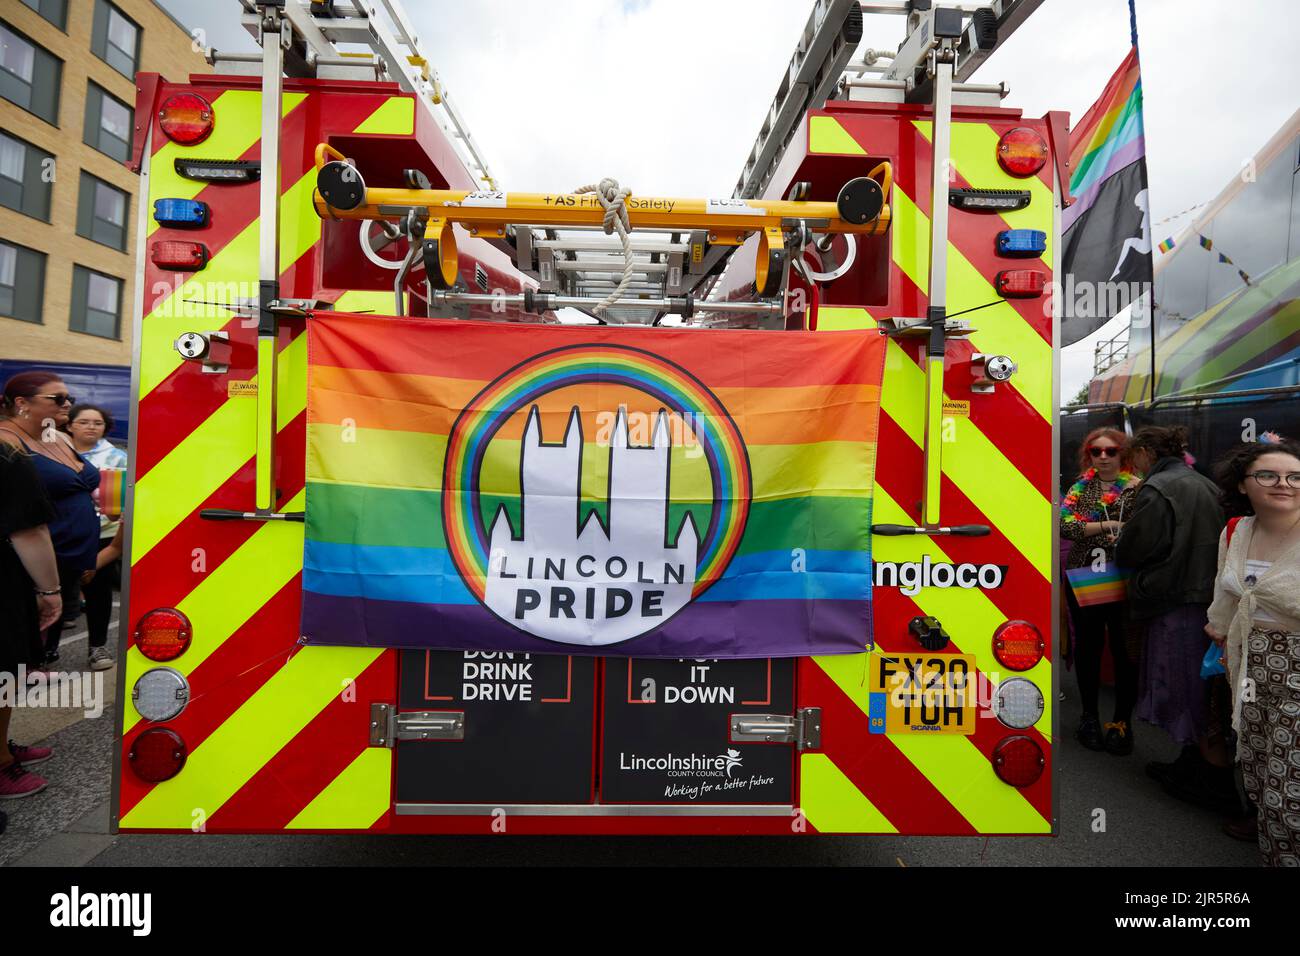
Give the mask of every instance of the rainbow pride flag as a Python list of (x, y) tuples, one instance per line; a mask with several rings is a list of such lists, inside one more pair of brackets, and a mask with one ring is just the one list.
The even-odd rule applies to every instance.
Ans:
[[(1063, 211), (1062, 224), (1062, 271), (1071, 275), (1075, 288), (1093, 287), (1098, 292), (1094, 300), (1121, 308), (1138, 297), (1133, 292), (1148, 287), (1152, 277), (1152, 253), (1143, 118), (1143, 96), (1135, 31), (1133, 45), (1097, 100), (1070, 133), (1070, 188), (1075, 201)], [(1068, 312), (1062, 319), (1062, 345), (1069, 345), (1083, 338), (1110, 320), (1115, 309), (1075, 309)], [(1099, 294), (1108, 284), (1123, 290), (1122, 296)]]
[(1089, 567), (1066, 570), (1067, 579), (1079, 605), (1085, 607), (1110, 603), (1125, 600), (1127, 595), (1126, 581), (1127, 573), (1110, 564), (1105, 571), (1096, 571)]
[(318, 312), (309, 322), (307, 485), (302, 631), (308, 643), (658, 657), (740, 658), (862, 652), (871, 639), (870, 524), (884, 339), (874, 334), (533, 326)]

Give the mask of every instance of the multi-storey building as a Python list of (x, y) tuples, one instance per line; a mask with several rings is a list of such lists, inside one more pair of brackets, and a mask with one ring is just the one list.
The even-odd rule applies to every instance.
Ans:
[(94, 384), (125, 375), (131, 359), (129, 314), (134, 294), (138, 176), (127, 170), (134, 134), (135, 74), (139, 71), (164, 71), (171, 75), (210, 71), (200, 48), (183, 25), (152, 0), (0, 0), (0, 378), (20, 366), (71, 363), (87, 366), (81, 383), (76, 369), (65, 375), (77, 394), (94, 393)]

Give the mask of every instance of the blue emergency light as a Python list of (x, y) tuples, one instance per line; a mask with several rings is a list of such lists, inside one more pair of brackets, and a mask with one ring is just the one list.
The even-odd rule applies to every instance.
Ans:
[(999, 256), (1015, 258), (1035, 257), (1042, 255), (1046, 249), (1046, 234), (1043, 230), (1025, 229), (1014, 229), (998, 232), (996, 239), (996, 249)]
[(174, 198), (155, 199), (154, 208), (154, 218), (160, 225), (191, 229), (206, 227), (210, 221), (210, 209), (206, 203), (195, 200)]

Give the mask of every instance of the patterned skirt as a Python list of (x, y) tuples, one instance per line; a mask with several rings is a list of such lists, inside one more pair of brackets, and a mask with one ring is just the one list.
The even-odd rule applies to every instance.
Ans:
[(1258, 842), (1266, 866), (1300, 867), (1300, 635), (1254, 627), (1246, 640), (1246, 672), (1251, 682), (1243, 693), (1242, 730), (1238, 744), (1246, 791), (1258, 810)]

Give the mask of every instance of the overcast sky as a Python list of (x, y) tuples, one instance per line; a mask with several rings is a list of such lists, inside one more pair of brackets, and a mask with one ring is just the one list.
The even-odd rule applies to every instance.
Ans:
[[(729, 196), (813, 4), (800, 0), (410, 0), (406, 4), (422, 43), (503, 187), (529, 191), (567, 189), (610, 175), (641, 194)], [(1152, 214), (1156, 222), (1213, 198), (1300, 104), (1300, 58), (1294, 46), (1300, 7), (1296, 0), (1137, 0)], [(1066, 109), (1076, 121), (1096, 98), (1130, 47), (1127, 0), (1048, 0), (976, 74), (976, 81), (1010, 83), (1008, 104), (1036, 117), (1051, 109)], [(204, 30), (203, 42), (221, 49), (255, 49), (238, 25), (237, 0), (160, 0), (185, 25)], [(1061, 394), (1068, 400), (1092, 374), (1092, 338), (1064, 351)], [(904, 38), (902, 17), (868, 16), (862, 46), (893, 49)], [(1186, 219), (1156, 225), (1154, 242), (1176, 231)]]

